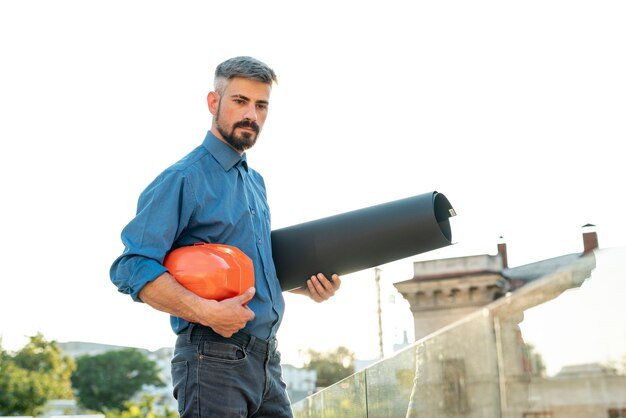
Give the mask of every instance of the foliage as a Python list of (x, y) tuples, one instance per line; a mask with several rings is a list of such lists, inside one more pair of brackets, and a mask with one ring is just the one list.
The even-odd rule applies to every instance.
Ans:
[(545, 363), (540, 353), (537, 352), (534, 346), (530, 344), (524, 343), (522, 349), (525, 370), (530, 374), (534, 376), (545, 376), (546, 366), (545, 368)]
[(106, 418), (178, 418), (178, 413), (170, 410), (166, 407), (162, 413), (158, 413), (155, 409), (154, 404), (155, 397), (143, 394), (141, 401), (138, 403), (125, 402), (126, 409), (122, 411), (113, 410), (106, 412)]
[(89, 409), (97, 411), (104, 411), (112, 409), (123, 409), (125, 403), (145, 385), (164, 386), (163, 380), (159, 379), (157, 365), (139, 350), (133, 348), (124, 349), (91, 356), (82, 356), (77, 359), (77, 368), (72, 377), (72, 383), (77, 392), (80, 404)]
[(46, 402), (51, 399), (73, 399), (70, 378), (75, 366), (73, 360), (68, 357), (63, 357), (59, 348), (55, 341), (48, 341), (40, 334), (31, 337), (29, 342), (12, 356), (0, 347), (0, 414), (9, 415), (37, 415)]
[(317, 371), (317, 387), (325, 387), (337, 382), (342, 379), (349, 376), (355, 372), (354, 363), (355, 357), (354, 353), (350, 352), (346, 347), (341, 346), (332, 351), (324, 352), (320, 352), (310, 349), (307, 352), (308, 359), (305, 363), (305, 368)]

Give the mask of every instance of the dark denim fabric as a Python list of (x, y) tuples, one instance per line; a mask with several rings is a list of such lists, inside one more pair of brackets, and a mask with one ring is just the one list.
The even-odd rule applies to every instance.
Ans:
[(178, 337), (172, 362), (172, 375), (174, 387), (174, 396), (178, 401), (180, 418), (221, 417), (293, 417), (286, 390), (286, 386), (281, 377), (280, 354), (276, 348), (277, 344), (275, 339), (264, 341), (241, 331), (228, 339), (219, 335), (209, 328), (194, 324), (190, 329), (183, 331)]

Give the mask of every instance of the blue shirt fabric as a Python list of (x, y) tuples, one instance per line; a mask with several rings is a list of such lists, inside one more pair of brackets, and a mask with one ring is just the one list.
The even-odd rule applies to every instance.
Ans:
[[(241, 156), (209, 131), (202, 145), (159, 175), (140, 195), (136, 217), (122, 230), (122, 239), (125, 249), (122, 255), (116, 259), (110, 270), (110, 277), (120, 292), (128, 294), (136, 301), (141, 302), (138, 294), (145, 285), (154, 280), (167, 270), (162, 264), (167, 253), (179, 247), (201, 242), (226, 244), (237, 247), (253, 260), (256, 292), (248, 307), (256, 314), (243, 330), (262, 339), (274, 338), (284, 312), (284, 300), (273, 262), (270, 237), (270, 211), (267, 202), (265, 184), (260, 174), (248, 167), (245, 153)], [(188, 321), (171, 315), (171, 325), (175, 333), (179, 333), (189, 325)]]

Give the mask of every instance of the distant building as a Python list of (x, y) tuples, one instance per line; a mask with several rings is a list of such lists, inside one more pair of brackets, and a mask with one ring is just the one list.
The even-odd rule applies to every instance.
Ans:
[(175, 348), (165, 347), (149, 353), (147, 357), (156, 362), (159, 373), (159, 377), (166, 385), (161, 387), (149, 386), (144, 386), (141, 392), (136, 395), (133, 400), (137, 401), (140, 400), (142, 395), (146, 394), (155, 396), (154, 406), (163, 408), (167, 407), (169, 410), (176, 411), (178, 410), (178, 406), (177, 402), (173, 396), (173, 385), (171, 373), (171, 361)]
[(410, 345), (411, 344), (408, 339), (408, 335), (406, 330), (404, 330), (403, 333), (403, 338), (402, 342), (393, 345), (393, 351), (396, 352)]
[[(529, 396), (531, 411), (545, 411), (547, 417), (552, 418), (566, 417), (581, 418), (605, 417), (610, 418), (623, 418), (626, 414), (626, 376), (616, 374), (616, 370), (596, 363), (565, 366), (558, 374), (551, 378), (538, 379), (531, 384)], [(607, 408), (607, 404), (613, 404), (613, 406)]]
[(376, 358), (374, 359), (355, 359), (354, 364), (355, 368), (355, 372), (358, 372), (368, 367), (381, 360), (380, 358)]
[(583, 253), (565, 255), (513, 268), (508, 268), (508, 257), (505, 243), (498, 243), (498, 255), (480, 255), (424, 261), (414, 263), (414, 275), (412, 279), (393, 284), (408, 302), (414, 317), (415, 340), (422, 338), (460, 319), (495, 300), (508, 292), (512, 292), (528, 283), (557, 271), (561, 268), (571, 264), (582, 255), (588, 254), (598, 247), (598, 239), (595, 231), (591, 229), (593, 225), (583, 226)]
[[(64, 354), (75, 359), (86, 354), (92, 356), (111, 351), (126, 349), (132, 347), (103, 344), (88, 342), (74, 341), (69, 342), (57, 343), (57, 344)], [(135, 348), (148, 356), (151, 351), (141, 348)]]
[[(80, 414), (81, 410), (74, 399), (54, 399), (52, 400), (48, 400), (43, 407), (40, 414), (36, 418), (105, 418), (105, 414)], [(32, 416), (0, 416), (0, 418), (35, 418)]]
[[(163, 387), (145, 386), (135, 396), (131, 401), (139, 401), (143, 395), (150, 395), (155, 397), (154, 404), (157, 408), (163, 408), (167, 407), (171, 410), (177, 411), (177, 403), (173, 396), (173, 391), (170, 365), (170, 361), (173, 355), (173, 348), (166, 347), (155, 351), (151, 351), (143, 348), (135, 348), (146, 355), (147, 357), (155, 362), (159, 371), (159, 376), (165, 384)], [(86, 355), (92, 356), (104, 353), (110, 351), (120, 350), (135, 347), (130, 347), (87, 342), (71, 341), (73, 342), (57, 343), (63, 353), (75, 359), (81, 356)]]
[(316, 389), (317, 374), (315, 370), (311, 370), (300, 368), (287, 364), (282, 364), (282, 377), (286, 384), (289, 397), (292, 403), (295, 403), (314, 393)]
[[(457, 417), (474, 418), (499, 417), (501, 411), (506, 411), (506, 417), (535, 418), (626, 418), (626, 376), (617, 374), (615, 370), (598, 364), (572, 365), (564, 367), (555, 377), (546, 377), (540, 355), (524, 342), (519, 326), (525, 310), (558, 295), (568, 289), (580, 286), (596, 264), (592, 252), (598, 247), (598, 240), (592, 224), (583, 226), (583, 252), (561, 256), (509, 269), (505, 243), (498, 244), (498, 255), (482, 255), (418, 262), (414, 263), (414, 278), (394, 285), (410, 304), (414, 319), (416, 340), (424, 339), (416, 347), (413, 374), (406, 370), (408, 376), (414, 375), (407, 417)], [(574, 264), (584, 277), (575, 277), (561, 272)], [(535, 281), (546, 276), (554, 277), (548, 288)], [(512, 297), (501, 299), (479, 315), (476, 311), (512, 292)], [(436, 332), (455, 322), (453, 327)]]
[[(166, 347), (155, 351), (137, 348), (152, 360), (155, 361), (160, 372), (159, 376), (165, 383), (165, 387), (145, 386), (131, 401), (139, 401), (144, 393), (155, 397), (155, 406), (163, 408), (167, 406), (170, 410), (177, 411), (177, 403), (173, 396), (173, 387), (171, 375), (170, 362), (173, 355), (173, 348)], [(287, 391), (292, 402), (294, 403), (310, 395), (315, 392), (317, 375), (315, 370), (308, 370), (285, 364), (283, 368), (283, 379), (287, 386)], [(109, 351), (125, 349), (130, 347), (75, 341), (73, 342), (57, 343), (64, 354), (74, 358), (84, 355), (96, 355)]]
[(105, 414), (80, 414), (80, 410), (75, 399), (68, 400), (62, 399), (64, 400), (49, 400), (45, 405), (41, 413), (37, 418), (55, 418), (59, 417), (70, 418), (105, 418)]
[[(160, 372), (159, 376), (165, 383), (165, 387), (145, 386), (131, 401), (139, 401), (144, 393), (155, 397), (155, 405), (162, 408), (167, 406), (171, 410), (177, 411), (177, 403), (173, 396), (173, 387), (171, 375), (170, 362), (173, 355), (173, 348), (166, 347), (155, 351), (137, 348), (149, 358), (155, 361)], [(308, 370), (285, 364), (283, 368), (283, 379), (287, 386), (287, 391), (292, 402), (294, 403), (310, 395), (315, 392), (317, 375), (315, 370)], [(64, 354), (74, 358), (84, 355), (96, 355), (109, 351), (125, 349), (130, 347), (75, 341), (73, 342), (57, 343)]]

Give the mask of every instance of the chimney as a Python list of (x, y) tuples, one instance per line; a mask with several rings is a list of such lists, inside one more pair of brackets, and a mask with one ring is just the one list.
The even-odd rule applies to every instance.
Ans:
[(503, 268), (508, 268), (507, 248), (503, 238), (501, 235), (497, 246), (498, 250), (498, 254), (502, 260), (502, 264)]
[(595, 229), (595, 225), (591, 224), (587, 224), (582, 226), (583, 236), (583, 240), (584, 248), (583, 255), (589, 254), (599, 247), (598, 242), (597, 234)]

